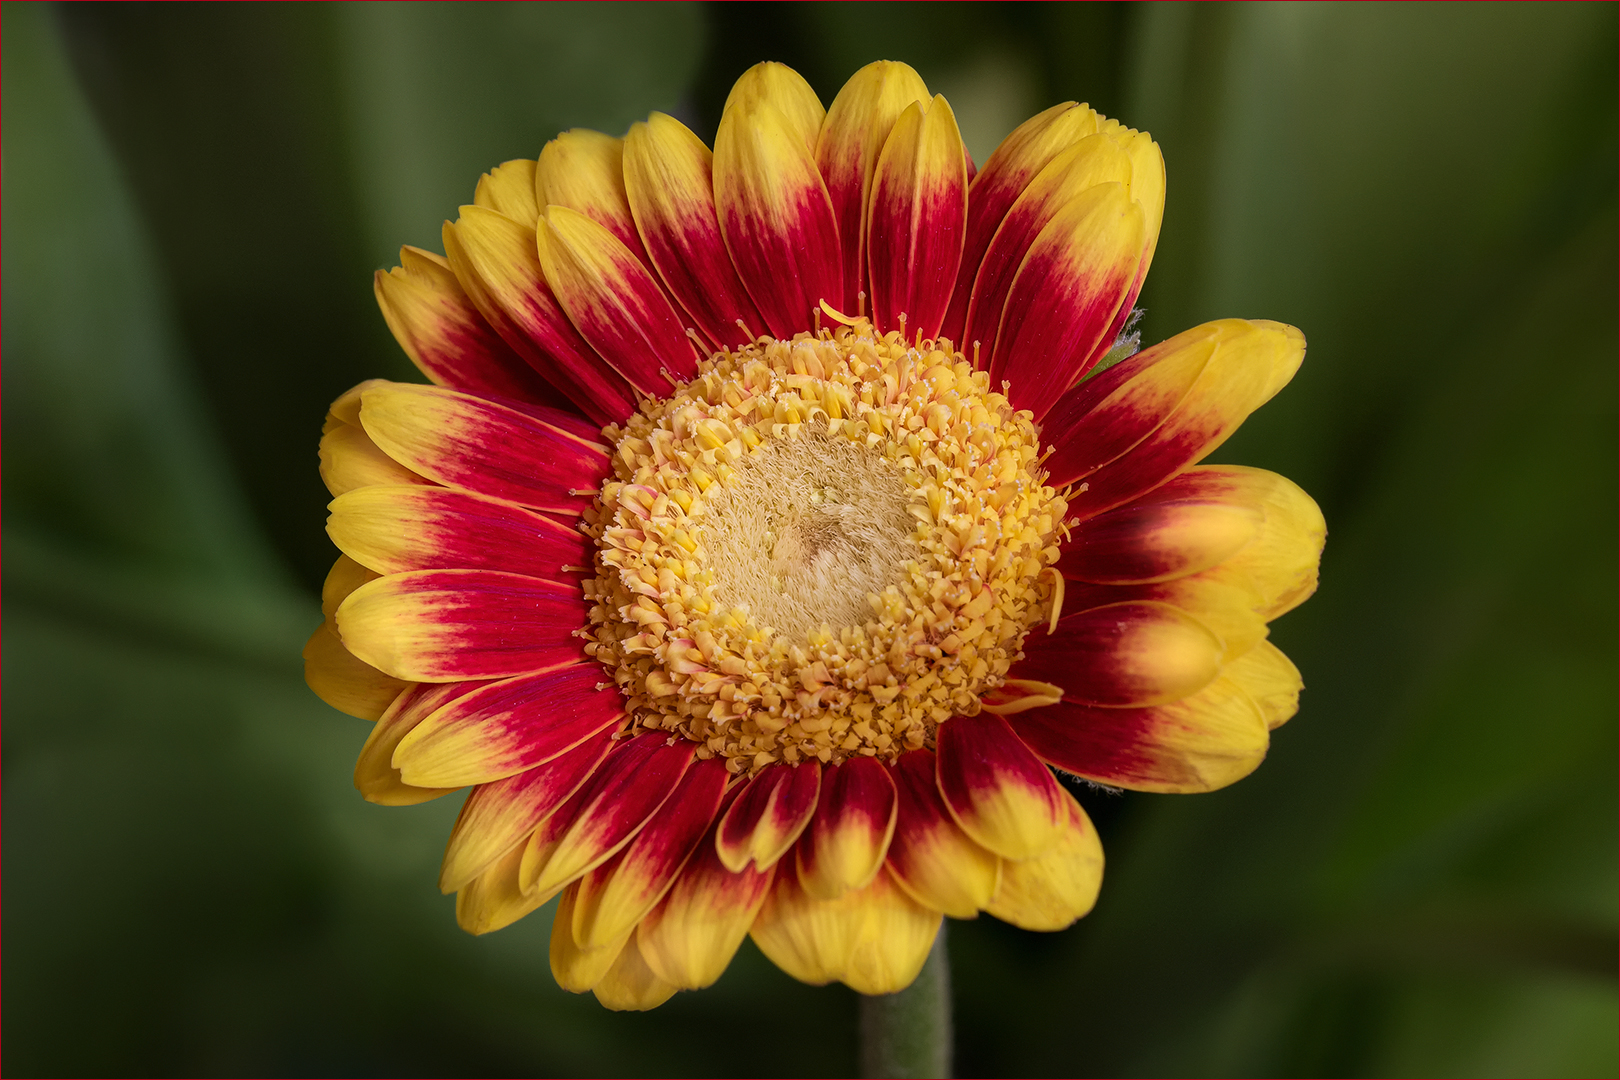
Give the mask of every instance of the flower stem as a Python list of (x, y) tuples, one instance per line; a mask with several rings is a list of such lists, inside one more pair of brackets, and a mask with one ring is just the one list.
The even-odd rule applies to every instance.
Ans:
[(951, 1076), (952, 1040), (951, 995), (945, 926), (943, 922), (928, 957), (916, 980), (908, 987), (894, 994), (861, 997), (860, 1002), (860, 1076), (871, 1078), (943, 1078)]

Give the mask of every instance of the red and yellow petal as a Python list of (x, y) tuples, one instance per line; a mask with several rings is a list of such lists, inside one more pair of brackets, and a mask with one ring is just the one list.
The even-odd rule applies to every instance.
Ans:
[(827, 901), (870, 884), (882, 867), (896, 826), (897, 796), (888, 768), (873, 758), (855, 757), (824, 769), (815, 816), (795, 847), (795, 863), (800, 882), (809, 896)]
[(462, 887), (456, 894), (456, 920), (462, 929), (476, 936), (504, 928), (536, 910), (551, 897), (544, 894), (524, 892), (519, 883), (519, 867), (527, 845), (521, 844), (515, 846), (481, 874)]
[[(1222, 660), (1230, 660), (1249, 650), (1268, 634), (1264, 618), (1259, 612), (1261, 596), (1241, 574), (1227, 574), (1223, 564), (1209, 570), (1156, 583), (1120, 585), (1094, 585), (1070, 581), (1066, 590), (1064, 610), (1073, 614), (1125, 604), (1145, 603), (1170, 606), (1214, 636), (1218, 655)], [(1078, 679), (1069, 679), (1077, 688), (1067, 696), (1090, 704), (1096, 694), (1084, 694)], [(1164, 657), (1165, 670), (1174, 671), (1175, 656)], [(1193, 653), (1182, 653), (1178, 656), (1192, 657)], [(1143, 700), (1129, 704), (1148, 704)]]
[(885, 143), (872, 177), (864, 242), (869, 273), (872, 319), (879, 333), (903, 329), (909, 337), (933, 338), (942, 326), (960, 262), (967, 209), (967, 178), (961, 138), (954, 115), (942, 96), (927, 102), (914, 102), (903, 110)]
[(919, 972), (938, 933), (942, 913), (920, 905), (896, 885), (888, 873), (880, 873), (866, 888), (845, 893), (836, 900), (817, 900), (806, 893), (794, 874), (779, 872), (750, 933), (755, 942), (772, 962), (800, 981), (819, 986), (838, 979), (862, 994), (893, 993), (910, 984)]
[(411, 805), (430, 800), (459, 789), (461, 784), (439, 786), (408, 783), (392, 761), (399, 743), (430, 715), (445, 705), (483, 685), (478, 682), (447, 684), (416, 684), (401, 693), (376, 724), (358, 756), (354, 773), (354, 785), (366, 800), (381, 805)]
[[(1227, 320), (1211, 325), (1214, 349), (1193, 385), (1160, 422), (1124, 452), (1082, 476), (1086, 485), (1070, 499), (1070, 513), (1084, 517), (1115, 507), (1146, 493), (1214, 450), (1252, 413), (1288, 381), (1304, 357), (1305, 338), (1294, 328), (1263, 321)], [(1100, 419), (1095, 412), (1064, 431), (1060, 441), (1112, 441), (1098, 430)]]
[(580, 662), (584, 656), (575, 632), (584, 622), (588, 610), (578, 588), (516, 574), (479, 570), (434, 570), (392, 575), (372, 582), (353, 593), (338, 610), (335, 618), (344, 645), (361, 660), (397, 678), (428, 682), (504, 677), (548, 670)]
[(481, 176), (475, 188), (473, 204), (498, 212), (523, 224), (533, 226), (541, 208), (536, 198), (536, 161), (528, 159), (517, 159), (504, 163)]
[(768, 61), (756, 64), (744, 72), (733, 85), (722, 110), (722, 126), (728, 113), (745, 113), (762, 104), (770, 106), (781, 115), (786, 130), (796, 137), (806, 149), (813, 152), (827, 113), (809, 83), (793, 69), (783, 64)]
[(569, 403), (564, 395), (549, 384), (490, 327), (459, 283), (446, 258), (409, 245), (400, 250), (400, 267), (374, 273), (374, 289), (378, 305), (391, 332), (413, 363), (434, 383), (452, 388), (563, 407)]
[(548, 142), (541, 152), (534, 175), (537, 216), (553, 206), (566, 208), (584, 215), (611, 232), (644, 266), (651, 266), (632, 215), (624, 177), (624, 141), (589, 129), (573, 129)]
[(1002, 717), (984, 711), (973, 717), (957, 716), (941, 724), (937, 732), (937, 785), (944, 802), (954, 820), (975, 843), (1004, 858), (1018, 860), (1035, 857), (1058, 841), (1063, 822), (1063, 790), (1046, 766), (1027, 749)]
[(780, 98), (733, 91), (717, 131), (713, 163), (715, 198), (722, 236), (740, 277), (765, 320), (765, 331), (783, 340), (813, 327), (821, 300), (831, 302), (843, 296), (842, 253), (834, 211), (813, 156), (815, 131), (808, 131), (808, 144), (802, 115), (796, 118), (783, 111)]
[(1165, 581), (1207, 569), (1231, 557), (1257, 536), (1265, 516), (1253, 506), (1166, 490), (1167, 485), (1130, 504), (1080, 523), (1065, 543), (1058, 565), (1065, 578), (1099, 584), (1132, 584)]
[(408, 486), (373, 486), (346, 493), (332, 502), (326, 531), (338, 548), (381, 575), (428, 569), (497, 569), (555, 580), (567, 577), (569, 567), (580, 568), (590, 564), (590, 543), (579, 531), (557, 520), (505, 501), (438, 487)]
[(1061, 208), (1031, 244), (1013, 280), (1000, 316), (989, 368), (992, 382), (1011, 381), (1010, 399), (1016, 407), (1030, 410), (1039, 422), (1062, 396), (1106, 350), (1112, 326), (1135, 280), (1145, 247), (1144, 213), (1123, 184), (1105, 183), (1093, 186)]
[(652, 396), (667, 392), (673, 383), (694, 377), (697, 358), (682, 321), (645, 262), (630, 251), (613, 233), (586, 215), (562, 206), (549, 206), (543, 212), (538, 225), (537, 240), (540, 261), (553, 292), (584, 339), (638, 391)]
[(679, 120), (655, 111), (645, 123), (633, 124), (624, 144), (624, 175), (628, 201), (650, 259), (665, 285), (713, 346), (741, 346), (763, 331), (765, 323), (738, 276), (722, 238), (714, 199), (712, 153), (706, 145)]
[(937, 909), (954, 918), (974, 918), (996, 892), (1001, 873), (1002, 859), (974, 842), (960, 829), (944, 804), (937, 785), (935, 755), (926, 749), (903, 754), (895, 763), (894, 778), (898, 793), (897, 825), (887, 856), (887, 868), (901, 887), (925, 907)]
[(442, 236), (450, 265), (473, 304), (499, 336), (548, 382), (597, 425), (621, 421), (637, 408), (632, 387), (587, 344), (567, 316), (546, 281), (539, 261), (535, 228), (484, 207), (463, 207), (458, 221), (444, 225)]
[(1146, 708), (1103, 708), (1065, 702), (1013, 716), (1010, 721), (1019, 738), (1046, 762), (1093, 781), (1134, 790), (1165, 792), (1200, 792), (1221, 788), (1251, 773), (1264, 757), (1269, 743), (1266, 718), (1252, 699), (1233, 679), (1223, 676), (1196, 694), (1174, 702)]
[(439, 886), (447, 894), (459, 890), (520, 844), (586, 782), (614, 745), (612, 728), (605, 729), (565, 753), (524, 772), (475, 787), (469, 795), (452, 830), (441, 866)]
[(572, 919), (573, 939), (586, 949), (607, 944), (629, 933), (664, 895), (711, 826), (722, 801), (729, 775), (721, 758), (693, 762), (666, 803), (624, 849), (580, 879)]
[(419, 786), (460, 786), (486, 783), (524, 772), (561, 755), (618, 723), (624, 712), (623, 698), (597, 665), (584, 663), (546, 672), (495, 681), (459, 697), (427, 717), (399, 743), (392, 760), (407, 783)]
[(1237, 466), (1209, 466), (1191, 470), (1185, 475), (1209, 486), (1220, 486), (1224, 498), (1241, 499), (1262, 512), (1264, 520), (1254, 541), (1206, 572), (1203, 576), (1249, 587), (1257, 598), (1255, 611), (1266, 620), (1274, 619), (1296, 607), (1315, 592), (1326, 534), (1325, 520), (1318, 505), (1303, 489), (1286, 478), (1266, 470)]
[(868, 290), (866, 247), (868, 198), (878, 158), (898, 118), (913, 102), (928, 102), (931, 97), (921, 76), (907, 64), (893, 61), (878, 61), (861, 68), (844, 84), (828, 109), (815, 148), (815, 161), (824, 179), (837, 223), (842, 249), (844, 293), (837, 305), (845, 313), (856, 314), (861, 310), (859, 292)]
[(1026, 121), (1004, 139), (972, 179), (962, 261), (943, 331), (952, 341), (965, 342), (963, 334), (972, 287), (987, 248), (1010, 208), (1029, 184), (1057, 154), (1098, 130), (1098, 115), (1088, 107), (1070, 102), (1051, 107)]
[(1004, 306), (1015, 276), (1039, 234), (1063, 208), (1091, 188), (1103, 183), (1118, 183), (1130, 188), (1131, 162), (1128, 153), (1103, 135), (1090, 135), (1057, 155), (1030, 183), (1007, 212), (985, 251), (973, 283), (963, 341), (980, 343), (984, 357), (992, 356)]
[(670, 797), (693, 761), (693, 744), (681, 739), (670, 745), (667, 734), (649, 732), (621, 742), (576, 795), (536, 831), (524, 853), (519, 877), (525, 892), (549, 895), (607, 860), (632, 839)]
[(998, 889), (984, 908), (994, 916), (1026, 930), (1053, 931), (1064, 929), (1091, 911), (1099, 893), (1104, 865), (1103, 851), (1095, 830), (1081, 806), (1065, 791), (1067, 814), (1060, 841), (1043, 854), (1024, 861), (1004, 863)]
[(1035, 631), (1024, 642), (1025, 657), (1013, 665), (1011, 676), (1061, 685), (1066, 700), (1111, 707), (1149, 705), (1173, 701), (1197, 692), (1219, 676), (1225, 644), (1198, 619), (1171, 604), (1148, 601), (1127, 601), (1076, 611), (1062, 618), (1054, 635)]
[(760, 870), (750, 863), (733, 872), (722, 863), (715, 844), (718, 822), (714, 823), (667, 893), (640, 924), (636, 935), (645, 960), (663, 980), (686, 990), (711, 986), (723, 973), (750, 929), (769, 889), (777, 867)]
[(439, 483), (541, 510), (577, 515), (587, 507), (610, 466), (607, 447), (584, 436), (576, 422), (556, 410), (525, 410), (442, 388), (410, 384), (388, 383), (367, 387), (362, 396), (361, 420), (367, 435), (395, 461)]
[(813, 759), (797, 766), (771, 765), (760, 771), (748, 784), (727, 810), (720, 823), (716, 840), (718, 857), (730, 871), (739, 872), (752, 863), (762, 870), (769, 868), (791, 848), (811, 821), (817, 806), (823, 771), (820, 762)]

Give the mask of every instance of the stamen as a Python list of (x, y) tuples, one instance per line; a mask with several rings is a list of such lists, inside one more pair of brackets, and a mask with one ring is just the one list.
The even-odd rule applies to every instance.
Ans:
[(1049, 566), (1042, 572), (1051, 574), (1053, 578), (1053, 593), (1047, 629), (1048, 636), (1055, 635), (1058, 625), (1065, 596), (1065, 580), (1056, 566)]

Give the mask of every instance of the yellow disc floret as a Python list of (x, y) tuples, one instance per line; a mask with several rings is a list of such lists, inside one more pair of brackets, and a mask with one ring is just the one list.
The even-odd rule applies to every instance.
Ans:
[(633, 728), (666, 730), (697, 742), (699, 757), (723, 756), (733, 772), (750, 772), (772, 762), (835, 761), (858, 755), (886, 758), (931, 744), (936, 726), (954, 715), (977, 713), (980, 693), (1001, 684), (1030, 627), (1049, 618), (1066, 503), (1043, 479), (1036, 428), (945, 340), (908, 342), (895, 332), (879, 338), (863, 323), (722, 351), (701, 365), (699, 376), (604, 433), (616, 446), (614, 470), (586, 522), (597, 543), (587, 649), (611, 673), (624, 693)]

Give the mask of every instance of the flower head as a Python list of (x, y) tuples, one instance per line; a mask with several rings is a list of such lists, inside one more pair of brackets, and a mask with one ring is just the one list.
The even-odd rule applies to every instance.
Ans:
[(305, 649), (309, 684), (335, 707), (377, 722), (355, 770), (365, 798), (397, 806), (472, 787), (447, 847), (440, 882), (470, 932), (497, 930), (559, 896), (550, 957), (558, 983), (617, 1008), (646, 1008), (717, 979), (746, 935), (795, 978), (881, 994), (906, 986), (922, 965), (942, 918), (990, 913), (1027, 929), (1061, 929), (1091, 909), (1101, 881), (1102, 852), (1091, 823), (1051, 769), (1137, 791), (1207, 791), (1246, 776), (1297, 705), (1299, 673), (1267, 639), (1267, 623), (1311, 594), (1325, 530), (1315, 503), (1285, 478), (1258, 469), (1196, 464), (1290, 379), (1305, 351), (1299, 331), (1274, 323), (1225, 319), (1107, 365), (1151, 262), (1165, 196), (1162, 158), (1152, 139), (1071, 102), (1019, 126), (975, 174), (948, 104), (902, 63), (864, 67), (825, 110), (799, 75), (773, 63), (746, 72), (728, 99), (713, 153), (676, 119), (656, 113), (622, 139), (576, 130), (486, 175), (444, 235), (446, 258), (408, 247), (376, 289), (388, 325), (433, 386), (366, 382), (334, 402), (320, 449), (339, 558), (322, 596), (326, 620)]

